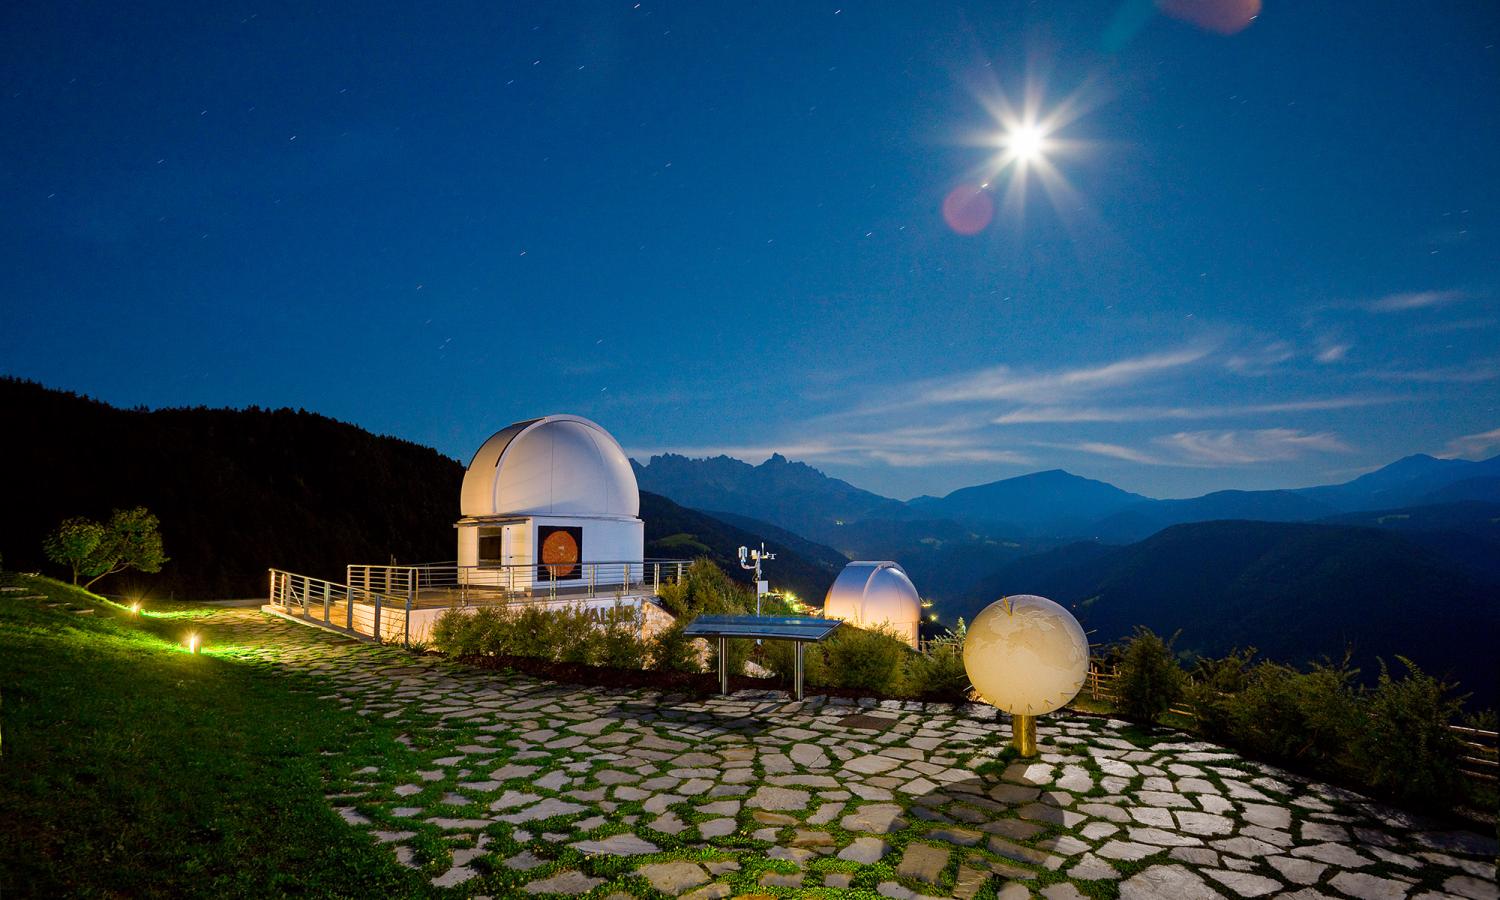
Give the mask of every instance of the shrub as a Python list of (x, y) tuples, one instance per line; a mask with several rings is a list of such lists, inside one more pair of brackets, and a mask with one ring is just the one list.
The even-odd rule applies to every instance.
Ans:
[(908, 661), (906, 694), (956, 703), (968, 700), (971, 685), (963, 660), (964, 626), (961, 618), (956, 630), (945, 637), (929, 641), (926, 654), (917, 654)]
[(809, 665), (806, 676), (815, 676), (839, 688), (896, 696), (902, 693), (905, 664), (912, 652), (903, 641), (886, 631), (864, 629), (845, 624), (820, 645), (815, 645), (821, 652), (809, 650), (807, 657), (816, 657), (816, 674)]
[(678, 618), (692, 618), (702, 614), (734, 614), (746, 612), (747, 602), (753, 602), (753, 598), (747, 597), (748, 591), (731, 581), (717, 565), (707, 558), (699, 558), (689, 566), (680, 580), (662, 585), (657, 593), (664, 608)]
[(1454, 687), (1422, 672), (1414, 663), (1403, 657), (1397, 657), (1407, 671), (1404, 678), (1393, 679), (1383, 661), (1377, 685), (1363, 704), (1366, 717), (1356, 737), (1353, 750), (1355, 771), (1374, 789), (1402, 800), (1446, 804), (1460, 797), (1462, 786), (1457, 764), (1463, 748), (1448, 727), (1461, 712), (1462, 698), (1453, 696)]
[(1170, 640), (1164, 640), (1148, 628), (1138, 625), (1134, 634), (1121, 648), (1116, 689), (1120, 711), (1127, 718), (1144, 723), (1153, 723), (1183, 696), (1187, 678), (1175, 659)]
[(442, 615), (434, 625), (432, 635), (433, 644), (444, 652), (456, 656), (479, 655), (487, 652), (482, 646), (484, 640), (494, 627), (498, 610), (491, 608), (479, 608), (471, 613), (457, 610), (449, 610)]
[(1235, 743), (1256, 753), (1279, 760), (1304, 764), (1326, 771), (1332, 769), (1350, 745), (1357, 723), (1357, 710), (1351, 683), (1356, 673), (1348, 668), (1347, 661), (1339, 665), (1320, 664), (1305, 673), (1279, 663), (1263, 662), (1249, 669), (1245, 690), (1235, 696), (1230, 715), (1230, 735)]
[(1229, 738), (1235, 695), (1247, 686), (1251, 660), (1257, 651), (1253, 648), (1231, 650), (1225, 657), (1217, 659), (1204, 657), (1197, 660), (1186, 693), (1195, 713), (1200, 731), (1206, 736), (1216, 740)]
[(702, 670), (698, 652), (693, 640), (682, 634), (689, 621), (684, 617), (679, 617), (671, 626), (659, 632), (654, 638), (649, 649), (649, 665), (652, 670), (696, 673)]
[(626, 669), (645, 669), (649, 651), (648, 645), (640, 638), (641, 618), (637, 609), (621, 605), (605, 611), (601, 630), (599, 629), (597, 665)]
[[(744, 669), (744, 663), (750, 656), (754, 648), (754, 641), (749, 639), (730, 639), (725, 642), (727, 671), (731, 675), (743, 674)], [(718, 654), (718, 640), (709, 640), (708, 668), (710, 672), (717, 673), (719, 665)]]

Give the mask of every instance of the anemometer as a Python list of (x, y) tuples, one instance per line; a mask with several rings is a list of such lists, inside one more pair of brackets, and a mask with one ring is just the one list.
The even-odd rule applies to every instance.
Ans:
[(764, 542), (762, 542), (759, 549), (750, 549), (745, 546), (738, 547), (739, 561), (742, 569), (753, 571), (756, 585), (756, 616), (761, 615), (761, 601), (764, 594), (768, 593), (768, 581), (762, 579), (762, 562), (768, 560), (774, 560), (776, 555), (765, 550)]

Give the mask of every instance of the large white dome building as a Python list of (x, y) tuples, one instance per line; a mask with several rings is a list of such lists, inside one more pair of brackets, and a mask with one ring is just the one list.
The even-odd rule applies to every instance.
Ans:
[(858, 627), (873, 629), (882, 628), (895, 634), (915, 648), (918, 644), (918, 627), (921, 616), (921, 602), (915, 586), (899, 564), (889, 561), (858, 561), (847, 564), (830, 587), (826, 596), (823, 612), (825, 617), (842, 619)]
[(548, 581), (575, 582), (586, 578), (587, 563), (641, 564), (645, 531), (639, 515), (639, 489), (629, 460), (615, 439), (597, 423), (574, 415), (552, 415), (511, 424), (485, 441), (468, 466), (461, 489), (461, 518), (458, 522), (458, 562), (468, 581), (485, 580), (484, 570), (503, 570), (507, 579), (514, 579), (518, 567)]

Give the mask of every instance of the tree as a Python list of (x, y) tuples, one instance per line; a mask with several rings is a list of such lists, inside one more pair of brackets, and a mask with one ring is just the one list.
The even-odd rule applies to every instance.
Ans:
[(72, 583), (77, 586), (80, 575), (95, 576), (99, 549), (105, 538), (105, 526), (85, 517), (74, 517), (63, 521), (59, 527), (43, 541), (44, 551), (49, 559), (56, 563), (70, 567), (72, 571)]
[(1128, 718), (1146, 724), (1153, 723), (1182, 697), (1187, 679), (1172, 651), (1172, 640), (1164, 640), (1148, 628), (1137, 626), (1134, 634), (1127, 642), (1121, 655), (1116, 686), (1121, 712)]
[(71, 567), (74, 585), (78, 584), (80, 576), (90, 579), (82, 586), (87, 590), (104, 577), (130, 569), (151, 573), (158, 572), (168, 559), (165, 555), (157, 517), (144, 507), (115, 511), (106, 525), (81, 517), (75, 517), (64, 521), (55, 532), (44, 541), (44, 550), (50, 560)]

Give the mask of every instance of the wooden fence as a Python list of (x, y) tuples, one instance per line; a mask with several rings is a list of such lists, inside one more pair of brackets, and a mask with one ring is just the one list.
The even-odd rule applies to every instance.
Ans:
[[(1459, 772), (1471, 780), (1495, 783), (1500, 780), (1500, 732), (1486, 730), (1451, 724), (1447, 726), (1465, 750), (1459, 760)], [(1105, 669), (1096, 661), (1091, 661), (1085, 687), (1093, 700), (1118, 703), (1118, 695), (1113, 685), (1119, 675), (1114, 668)], [(1179, 702), (1168, 709), (1170, 713), (1190, 719), (1197, 719), (1196, 711), (1189, 703)]]

